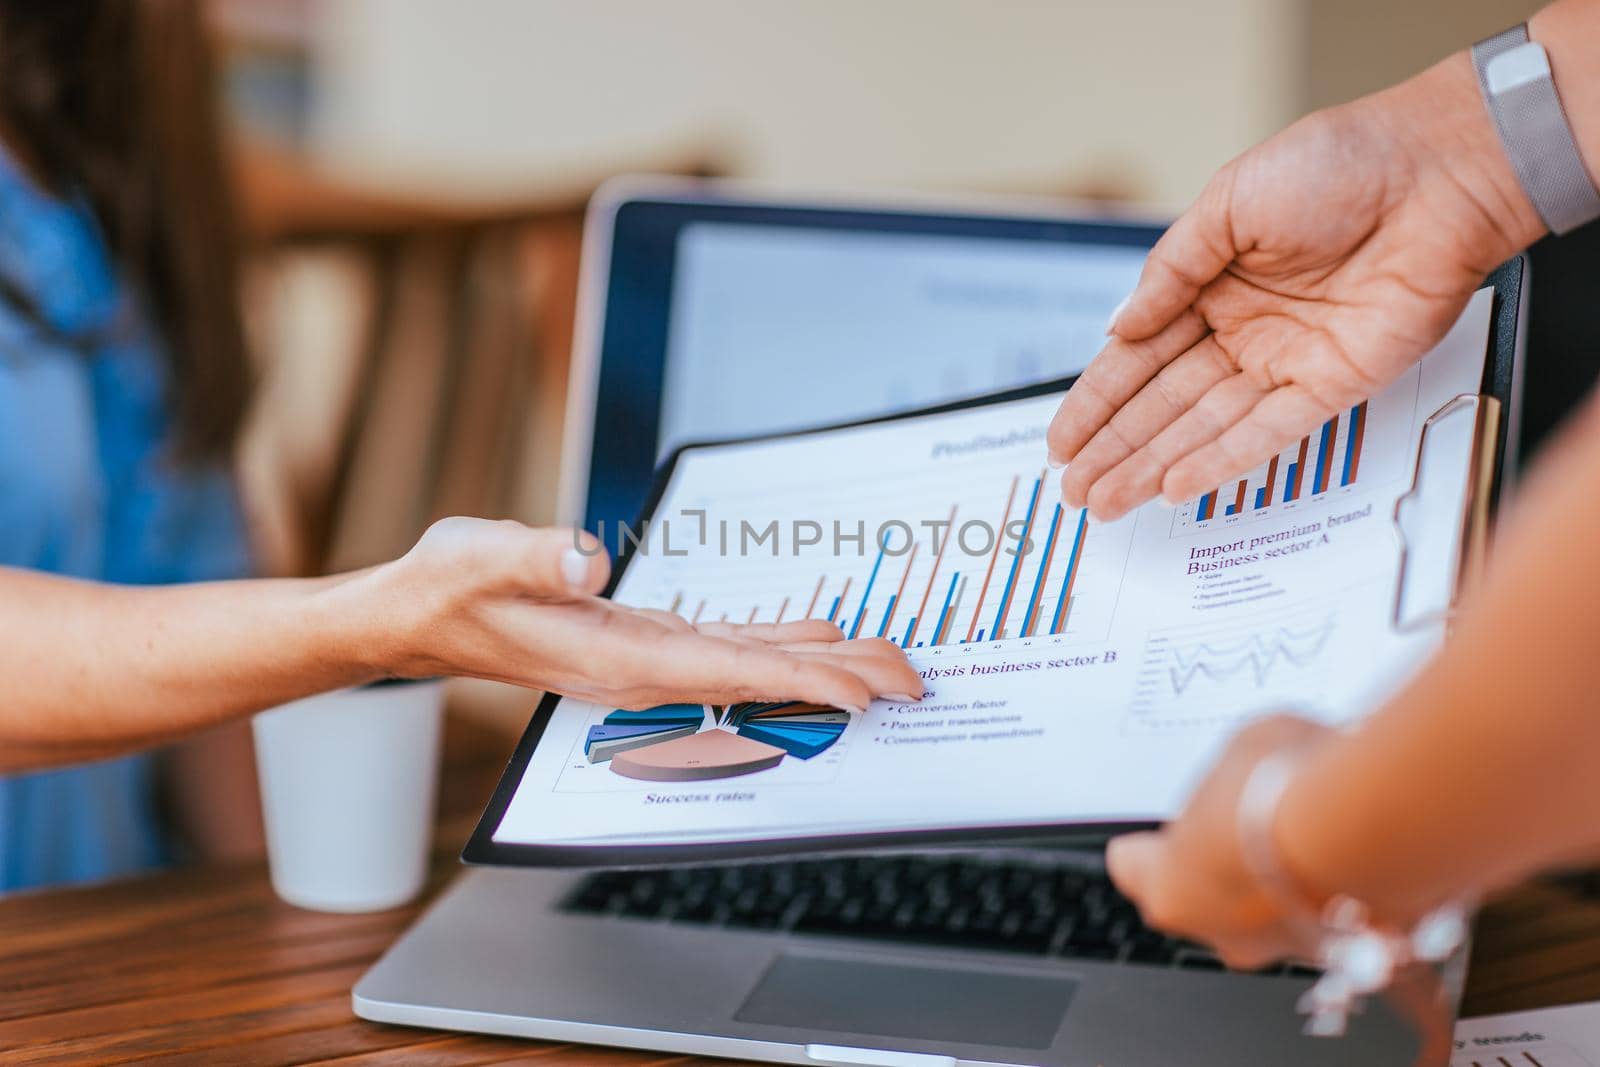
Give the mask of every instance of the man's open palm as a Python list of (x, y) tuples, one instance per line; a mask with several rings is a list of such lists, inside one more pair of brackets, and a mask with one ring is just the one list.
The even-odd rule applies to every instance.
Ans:
[[(1538, 221), (1525, 201), (1515, 202), (1491, 164), (1501, 159), (1485, 116), (1481, 135), (1489, 139), (1483, 173), (1444, 172), (1427, 148), (1389, 127), (1373, 98), (1311, 116), (1227, 165), (1153, 249), (1135, 292), (1114, 320), (1109, 342), (1066, 397), (1049, 429), (1052, 461), (1070, 463), (1063, 477), (1063, 498), (1105, 520), (1118, 517), (1158, 494), (1174, 502), (1197, 496), (1261, 464), (1336, 413), (1365, 400), (1393, 381), (1444, 336), (1488, 271), (1537, 233)], [(1439, 91), (1477, 91), (1469, 68), (1454, 87), (1441, 67)]]

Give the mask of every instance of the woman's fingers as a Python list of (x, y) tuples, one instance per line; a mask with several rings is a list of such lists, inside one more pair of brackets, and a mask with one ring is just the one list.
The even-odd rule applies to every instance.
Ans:
[(591, 534), (566, 528), (534, 528), (511, 520), (497, 521), (452, 519), (443, 521), (473, 525), (467, 534), (471, 539), (474, 553), (502, 575), (507, 587), (525, 595), (555, 599), (596, 595), (603, 589), (609, 576), (609, 561), (602, 546)]
[(598, 595), (605, 588), (610, 576), (610, 561), (603, 548), (594, 536), (586, 532), (567, 529), (529, 529), (537, 543), (530, 545), (531, 569), (535, 587), (529, 590), (537, 595), (566, 596)]
[(1236, 374), (1215, 385), (1188, 410), (1147, 444), (1097, 481), (1088, 492), (1088, 507), (1095, 518), (1105, 521), (1117, 519), (1155, 496), (1161, 491), (1167, 471), (1186, 456), (1214, 440), (1229, 426), (1253, 408), (1263, 395), (1264, 390), (1246, 375)]
[(836, 626), (821, 620), (775, 625), (704, 624), (696, 628), (703, 634), (730, 641), (774, 648), (785, 653), (807, 656), (822, 656), (856, 674), (871, 686), (874, 693), (907, 701), (920, 700), (924, 688), (920, 676), (899, 647), (883, 637), (845, 639)]
[[(807, 701), (858, 710), (878, 696), (910, 701), (919, 699), (924, 690), (920, 676), (897, 645), (879, 638), (845, 641), (837, 626), (822, 620), (798, 620), (792, 623), (743, 625), (716, 623), (693, 627), (678, 616), (663, 611), (630, 608), (597, 600), (556, 609), (572, 614), (562, 636), (586, 649), (587, 678), (554, 688), (582, 692), (631, 708), (678, 699), (714, 703), (767, 699)], [(578, 631), (603, 624), (607, 639), (602, 645)]]
[(638, 680), (636, 685), (619, 684), (619, 690), (672, 694), (674, 698), (713, 703), (766, 699), (799, 699), (859, 710), (881, 693), (837, 658), (815, 655), (795, 655), (761, 643), (737, 641), (695, 633), (669, 633), (638, 647), (620, 676)]
[(1177, 501), (1199, 496), (1227, 480), (1239, 477), (1270, 459), (1322, 424), (1333, 413), (1301, 387), (1291, 385), (1278, 388), (1267, 394), (1236, 423), (1170, 466), (1161, 482), (1160, 491), (1167, 499)]
[(1140, 449), (1192, 407), (1215, 386), (1236, 371), (1213, 337), (1207, 335), (1164, 367), (1100, 429), (1069, 465), (1062, 478), (1062, 500), (1068, 507), (1085, 507), (1090, 487)]
[(786, 642), (776, 647), (785, 652), (800, 655), (822, 655), (859, 675), (873, 687), (875, 692), (889, 698), (907, 701), (920, 700), (926, 690), (920, 674), (910, 663), (902, 649), (885, 638), (862, 638), (829, 642)]
[(1195, 303), (1201, 289), (1221, 274), (1238, 254), (1232, 235), (1230, 212), (1234, 167), (1225, 167), (1210, 181), (1195, 204), (1174, 223), (1152, 249), (1133, 293), (1115, 315), (1107, 331), (1127, 340), (1138, 340), (1154, 336)]
[(887, 657), (897, 661), (905, 661), (905, 653), (894, 643), (884, 638), (873, 637), (829, 642), (785, 642), (778, 646), (785, 650), (800, 652), (823, 652), (835, 655), (853, 657)]
[(865, 682), (875, 695), (904, 702), (914, 702), (921, 699), (925, 687), (919, 674), (896, 649), (896, 654), (872, 653), (845, 655), (830, 651), (792, 651), (791, 654), (814, 660), (820, 657), (827, 662), (849, 671)]
[(693, 631), (695, 627), (680, 615), (666, 610), (638, 608), (632, 610), (640, 617), (651, 620), (671, 630), (685, 632)]
[(1074, 461), (1087, 443), (1168, 364), (1192, 348), (1208, 331), (1199, 314), (1189, 310), (1155, 336), (1133, 342), (1114, 337), (1084, 371), (1065, 396), (1050, 425), (1047, 438), (1051, 463), (1057, 466)]
[(508, 520), (480, 523), (481, 550), (494, 552), (510, 587), (526, 595), (556, 599), (595, 595), (603, 589), (609, 576), (609, 562), (603, 549), (592, 535), (566, 528), (535, 528)]
[(477, 588), (495, 593), (562, 600), (592, 596), (602, 591), (610, 575), (610, 563), (599, 541), (588, 533), (562, 528), (534, 528), (512, 520), (497, 521), (457, 516), (434, 521), (405, 559), (414, 566), (446, 572), (452, 587), (467, 582)]
[(769, 643), (816, 642), (840, 642), (844, 640), (844, 634), (838, 626), (824, 619), (810, 619), (779, 623), (760, 623), (740, 624), (716, 622), (700, 623), (695, 628), (701, 633), (722, 637), (749, 639)]

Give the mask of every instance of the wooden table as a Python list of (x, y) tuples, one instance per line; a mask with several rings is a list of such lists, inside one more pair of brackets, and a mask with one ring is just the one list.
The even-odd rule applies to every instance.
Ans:
[[(686, 1058), (434, 1032), (368, 1023), (352, 1016), (348, 991), (358, 977), (419, 913), (420, 905), (376, 915), (337, 916), (301, 911), (275, 899), (261, 867), (178, 871), (102, 888), (23, 895), (0, 902), (0, 1063), (65, 1064), (138, 1061), (156, 1064), (281, 1064), (300, 1063), (460, 1065), (526, 1063), (634, 1066), (682, 1061)], [(1481, 924), (1466, 1010), (1478, 1014), (1600, 998), (1600, 903), (1540, 885), (1519, 891), (1488, 909)], [(430, 894), (457, 872), (452, 856), (441, 850)]]
[[(99, 888), (26, 894), (0, 900), (0, 1064), (107, 1063), (269, 1065), (333, 1061), (343, 1065), (400, 1064), (440, 1067), (537, 1062), (542, 1067), (639, 1067), (686, 1061), (686, 1057), (445, 1033), (376, 1024), (357, 1019), (350, 1009), (350, 987), (460, 869), (455, 858), (504, 764), (506, 740), (453, 723), (447, 731), (434, 878), (421, 903), (376, 915), (338, 916), (303, 911), (276, 900), (262, 866), (186, 869)], [(1600, 892), (1574, 893), (1544, 885), (1522, 889), (1487, 909), (1480, 922), (1465, 1012), (1483, 1014), (1600, 998)]]

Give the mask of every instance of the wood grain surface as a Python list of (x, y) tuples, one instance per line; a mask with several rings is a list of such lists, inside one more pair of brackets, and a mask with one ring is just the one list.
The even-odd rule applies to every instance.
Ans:
[[(367, 1023), (352, 1015), (349, 993), (354, 981), (417, 916), (427, 901), (458, 872), (455, 857), (485, 787), (446, 789), (446, 809), (455, 813), (441, 828), (430, 889), (416, 905), (379, 914), (342, 916), (303, 911), (276, 900), (261, 865), (180, 870), (97, 888), (41, 892), (0, 899), (0, 1063), (8, 1065), (110, 1063), (269, 1065), (310, 1063), (438, 1065), (537, 1063), (547, 1067), (631, 1067), (682, 1062), (687, 1058), (446, 1033)], [(1600, 998), (1600, 904), (1591, 884), (1571, 883), (1527, 886), (1490, 905), (1480, 919), (1464, 1012), (1484, 1014)]]
[[(368, 1023), (352, 1016), (348, 991), (360, 974), (419, 913), (420, 905), (374, 915), (340, 916), (308, 912), (278, 902), (261, 867), (180, 871), (101, 888), (21, 895), (0, 901), (0, 1063), (19, 1064), (146, 1063), (268, 1065), (305, 1063), (454, 1065), (527, 1063), (636, 1067), (684, 1059), (585, 1047), (455, 1035)], [(1537, 886), (1518, 891), (1487, 909), (1480, 926), (1465, 1011), (1480, 1014), (1600, 998), (1600, 906), (1555, 887)], [(430, 894), (456, 872), (451, 856), (441, 852)]]

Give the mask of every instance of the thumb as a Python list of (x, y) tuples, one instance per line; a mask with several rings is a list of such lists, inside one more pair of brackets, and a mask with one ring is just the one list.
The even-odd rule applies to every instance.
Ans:
[(1114, 839), (1107, 845), (1106, 860), (1109, 874), (1121, 893), (1137, 904), (1141, 904), (1151, 888), (1165, 843), (1165, 835), (1156, 831), (1123, 835)]
[(521, 546), (517, 554), (517, 585), (526, 593), (534, 596), (555, 599), (596, 595), (604, 589), (610, 574), (609, 560), (600, 542), (592, 534), (576, 529), (523, 527), (520, 533)]
[(1175, 221), (1150, 252), (1134, 292), (1117, 308), (1107, 328), (1108, 333), (1134, 342), (1154, 336), (1195, 303), (1202, 288), (1217, 278), (1237, 255), (1230, 219), (1232, 183), (1230, 167), (1214, 176), (1195, 203)]

